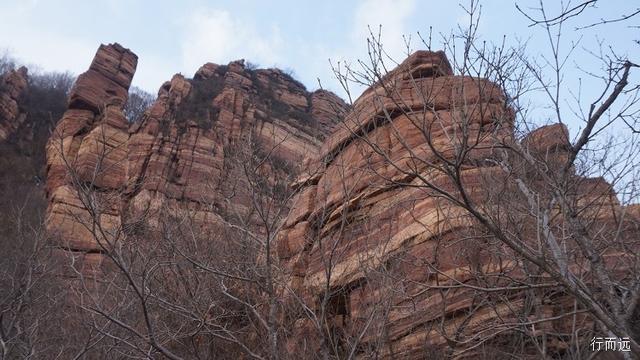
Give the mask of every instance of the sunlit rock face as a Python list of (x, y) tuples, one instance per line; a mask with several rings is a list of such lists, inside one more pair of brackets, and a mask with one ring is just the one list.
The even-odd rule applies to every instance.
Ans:
[[(483, 293), (461, 284), (476, 286), (515, 286), (525, 275), (509, 249), (497, 242), (462, 209), (423, 185), (427, 182), (447, 191), (454, 191), (455, 187), (446, 175), (433, 169), (457, 158), (459, 146), (464, 139), (469, 146), (461, 172), (468, 198), (491, 216), (498, 216), (508, 197), (519, 192), (512, 180), (498, 164), (503, 158), (500, 144), (517, 145), (537, 160), (548, 162), (550, 171), (560, 171), (559, 164), (568, 157), (568, 132), (564, 125), (545, 126), (518, 141), (514, 135), (512, 110), (506, 106), (505, 96), (497, 85), (485, 79), (455, 76), (443, 52), (420, 51), (413, 54), (378, 83), (365, 91), (335, 130), (324, 142), (318, 155), (307, 161), (305, 171), (292, 186), (300, 189), (278, 240), (278, 253), (281, 264), (288, 272), (289, 290), (282, 295), (292, 303), (304, 303), (315, 315), (304, 313), (294, 320), (288, 350), (297, 353), (315, 353), (330, 345), (356, 357), (413, 358), (417, 359), (444, 356), (477, 358), (489, 347), (516, 341), (518, 330), (507, 325), (527, 318), (531, 299), (525, 291), (500, 291)], [(622, 210), (611, 187), (603, 179), (576, 179), (576, 201), (590, 202), (595, 226), (608, 226), (607, 231), (616, 229), (613, 219)], [(572, 307), (572, 299), (550, 292), (538, 296), (547, 304), (536, 309), (538, 318), (555, 316)], [(571, 323), (558, 319), (541, 323), (539, 328), (552, 333), (571, 333)], [(525, 344), (519, 355), (537, 357), (531, 344)], [(576, 326), (589, 326), (585, 316), (575, 316)], [(549, 343), (555, 350), (563, 351), (563, 344), (555, 339)], [(522, 217), (522, 227), (531, 226), (531, 219)], [(529, 178), (534, 188), (538, 174), (532, 172)], [(327, 315), (327, 324), (319, 326), (318, 318)], [(527, 235), (535, 242), (535, 232)], [(624, 229), (637, 229), (627, 223)]]
[[(190, 80), (179, 73), (161, 86), (156, 100), (137, 123), (130, 124), (122, 113), (136, 68), (138, 56), (118, 44), (100, 46), (88, 71), (80, 75), (70, 94), (68, 109), (58, 124), (47, 145), (47, 188), (49, 203), (47, 214), (47, 228), (65, 254), (77, 254), (79, 264), (88, 259), (87, 266), (98, 265), (102, 248), (100, 243), (125, 238), (128, 231), (137, 232), (158, 229), (161, 215), (188, 216), (197, 228), (214, 228), (219, 221), (232, 212), (246, 211), (251, 205), (249, 197), (250, 190), (239, 175), (242, 165), (239, 161), (249, 150), (247, 144), (255, 144), (250, 151), (272, 151), (282, 168), (270, 170), (282, 172), (298, 165), (305, 156), (318, 151), (322, 141), (347, 107), (343, 101), (331, 93), (321, 90), (310, 93), (298, 82), (278, 69), (248, 69), (241, 60), (226, 65), (204, 64)], [(90, 186), (95, 197), (90, 205), (78, 192), (78, 186)], [(101, 232), (86, 226), (93, 222), (100, 224)], [(87, 212), (87, 206), (95, 206), (95, 211)]]

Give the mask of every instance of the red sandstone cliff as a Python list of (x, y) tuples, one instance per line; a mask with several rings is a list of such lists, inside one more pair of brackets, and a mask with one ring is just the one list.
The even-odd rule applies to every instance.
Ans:
[(19, 104), (20, 98), (24, 93), (27, 87), (27, 70), (24, 66), (18, 69), (9, 71), (5, 74), (0, 74), (0, 142), (6, 140), (11, 134), (15, 132), (24, 120), (27, 115), (20, 108)]
[[(528, 340), (544, 335), (547, 347), (562, 355), (571, 326), (584, 329), (593, 327), (593, 319), (576, 312), (569, 323), (565, 315), (574, 302), (543, 273), (533, 276), (543, 290), (535, 293), (521, 258), (512, 252), (465, 210), (463, 199), (434, 191), (433, 187), (454, 193), (457, 185), (445, 174), (450, 168), (458, 169), (470, 203), (478, 204), (480, 215), (503, 224), (509, 232), (522, 233), (527, 245), (536, 245), (537, 223), (518, 187), (527, 186), (545, 199), (547, 178), (566, 170), (572, 183), (570, 198), (581, 211), (573, 218), (587, 220), (586, 232), (594, 230), (605, 239), (615, 232), (618, 245), (602, 250), (604, 262), (616, 274), (624, 274), (624, 250), (637, 248), (632, 239), (638, 238), (638, 207), (621, 207), (610, 184), (599, 178), (584, 178), (563, 167), (570, 149), (567, 129), (562, 125), (545, 126), (517, 140), (513, 127), (514, 117), (499, 86), (485, 79), (455, 76), (443, 53), (417, 52), (363, 94), (341, 122), (346, 106), (336, 95), (322, 91), (308, 93), (301, 85), (279, 70), (250, 70), (240, 60), (226, 65), (204, 64), (190, 80), (178, 74), (160, 88), (157, 99), (137, 123), (129, 125), (122, 112), (136, 66), (136, 55), (117, 44), (100, 47), (88, 71), (80, 76), (70, 95), (68, 108), (47, 145), (47, 227), (62, 255), (73, 256), (88, 274), (103, 261), (104, 244), (146, 238), (162, 227), (165, 217), (189, 215), (188, 229), (215, 233), (237, 213), (250, 213), (253, 187), (241, 173), (245, 161), (260, 152), (272, 154), (277, 161), (260, 175), (267, 185), (277, 176), (303, 172), (291, 186), (298, 191), (276, 243), (282, 274), (276, 274), (283, 312), (279, 331), (285, 334), (285, 353), (293, 357), (311, 358), (331, 345), (333, 355), (392, 358), (422, 358), (439, 355), (475, 358), (489, 346), (520, 346), (515, 352), (535, 359), (530, 343), (518, 343), (518, 329), (512, 323), (535, 323)], [(548, 225), (557, 231), (569, 226), (566, 217), (554, 208)], [(262, 330), (251, 332), (238, 325), (247, 345), (261, 344)], [(591, 274), (574, 261), (569, 267), (588, 285), (595, 283)], [(545, 165), (538, 168), (508, 157), (506, 149), (522, 151), (528, 161)], [(234, 313), (227, 324), (231, 329), (251, 316)], [(262, 311), (267, 305), (262, 287), (253, 310)], [(217, 307), (209, 307), (204, 317), (216, 315)], [(243, 230), (259, 229), (250, 221)], [(569, 246), (571, 256), (579, 253)], [(165, 343), (176, 345), (175, 337)], [(224, 251), (215, 246), (208, 251)]]
[[(526, 211), (527, 197), (518, 197), (519, 175), (506, 174), (504, 164), (526, 176), (526, 185), (543, 195), (549, 193), (538, 179), (561, 172), (569, 150), (568, 130), (561, 124), (538, 129), (519, 142), (514, 136), (512, 111), (505, 105), (504, 95), (497, 85), (483, 79), (454, 76), (443, 53), (416, 52), (374, 86), (364, 92), (335, 132), (324, 141), (320, 154), (309, 161), (311, 166), (293, 185), (301, 189), (279, 238), (278, 251), (282, 266), (289, 271), (289, 286), (297, 295), (284, 294), (293, 304), (303, 302), (316, 316), (302, 315), (296, 320), (288, 346), (289, 352), (312, 353), (333, 347), (361, 358), (428, 358), (432, 356), (492, 358), (496, 353), (482, 353), (488, 347), (509, 343), (521, 329), (513, 325), (529, 316), (530, 321), (546, 317), (556, 320), (540, 321), (537, 328), (555, 334), (547, 339), (553, 351), (564, 351), (561, 334), (572, 334), (571, 322), (561, 320), (563, 312), (571, 308), (571, 297), (546, 293), (536, 300), (546, 304), (536, 316), (527, 312), (530, 299), (524, 291), (507, 290), (479, 291), (493, 284), (497, 289), (517, 288), (526, 278), (523, 262), (503, 245), (491, 242), (489, 233), (463, 208), (464, 202), (457, 194), (449, 170), (458, 166), (468, 199), (493, 221), (504, 221), (504, 231), (525, 231), (525, 243), (536, 244), (536, 225)], [(602, 179), (572, 178), (576, 185), (571, 199), (585, 208), (578, 216), (589, 224), (587, 231), (615, 239), (617, 229), (623, 229), (625, 246), (634, 246), (638, 233), (638, 218), (631, 216), (621, 224), (615, 219), (624, 213), (611, 187)], [(522, 149), (532, 161), (546, 164), (542, 173), (529, 166), (505, 161), (505, 148)], [(624, 247), (606, 252), (613, 274), (626, 265), (612, 263), (625, 254)], [(573, 325), (581, 329), (591, 326), (588, 317), (576, 316)], [(536, 352), (525, 346), (516, 353), (536, 359)], [(552, 226), (564, 227), (562, 218), (555, 214)], [(571, 269), (586, 277), (575, 262)]]
[(39, 215), (43, 212), (46, 205), (44, 190), (45, 168), (45, 144), (55, 124), (66, 107), (66, 93), (70, 78), (70, 74), (48, 73), (38, 73), (28, 75), (25, 66), (0, 74), (0, 196), (3, 200), (0, 209), (0, 236), (10, 241), (15, 235), (16, 225), (11, 223), (15, 220), (15, 208), (22, 208), (25, 214), (21, 220), (36, 226), (40, 222)]
[[(99, 263), (101, 250), (100, 241), (108, 242), (118, 237), (123, 229), (156, 229), (161, 216), (189, 212), (200, 228), (214, 227), (228, 213), (250, 207), (249, 188), (237, 174), (241, 166), (236, 155), (249, 151), (248, 144), (256, 144), (257, 150), (270, 151), (282, 164), (280, 171), (319, 149), (321, 141), (337, 121), (336, 111), (344, 111), (345, 105), (338, 97), (325, 91), (307, 92), (303, 86), (278, 69), (254, 70), (245, 68), (243, 60), (226, 65), (204, 64), (190, 80), (178, 74), (160, 88), (157, 99), (137, 123), (130, 125), (122, 113), (137, 61), (137, 55), (117, 44), (100, 46), (88, 71), (80, 75), (70, 94), (68, 109), (58, 124), (47, 146), (47, 187), (49, 202), (47, 214), (47, 229), (57, 240), (60, 247), (89, 260), (91, 264)], [(94, 204), (88, 204), (76, 190), (81, 184), (87, 184), (100, 195)], [(97, 236), (85, 225), (96, 220), (104, 230)], [(86, 212), (87, 206), (96, 206), (95, 212)]]

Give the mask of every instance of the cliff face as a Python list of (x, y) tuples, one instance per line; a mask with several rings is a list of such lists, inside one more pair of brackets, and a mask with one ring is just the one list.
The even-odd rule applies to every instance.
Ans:
[[(250, 189), (237, 173), (242, 170), (241, 156), (259, 151), (272, 152), (279, 161), (281, 168), (271, 170), (283, 172), (307, 155), (318, 150), (322, 139), (337, 120), (332, 114), (345, 109), (344, 103), (334, 95), (323, 91), (308, 93), (303, 86), (279, 70), (252, 70), (245, 67), (242, 60), (225, 65), (204, 64), (190, 80), (178, 74), (160, 88), (157, 99), (136, 124), (129, 124), (122, 113), (138, 58), (133, 53), (117, 44), (100, 46), (88, 71), (79, 76), (69, 98), (69, 107), (57, 126), (47, 146), (47, 188), (49, 203), (46, 227), (68, 254), (75, 253), (95, 264), (99, 263), (101, 250), (100, 241), (107, 243), (119, 236), (119, 231), (138, 231), (157, 228), (163, 213), (178, 217), (181, 212), (189, 212), (196, 227), (206, 228), (217, 223), (230, 213), (248, 211)], [(78, 185), (89, 185), (100, 196), (90, 203), (75, 191)], [(96, 236), (82, 221), (97, 221), (103, 230)], [(91, 206), (97, 207), (92, 211), (85, 210)]]
[[(24, 207), (25, 217), (24, 221), (30, 224), (38, 224), (37, 211), (44, 206), (43, 194), (38, 185), (39, 181), (40, 167), (33, 165), (37, 162), (30, 156), (33, 152), (42, 154), (44, 150), (38, 151), (30, 145), (21, 147), (19, 141), (31, 139), (23, 139), (26, 132), (20, 130), (23, 126), (27, 117), (23, 100), (27, 91), (28, 76), (26, 68), (15, 69), (0, 75), (0, 197), (2, 201), (0, 208), (0, 231), (1, 245), (8, 250), (9, 243), (15, 238), (16, 227), (12, 219), (15, 207), (20, 206)], [(29, 197), (31, 201), (26, 201)]]
[(18, 220), (38, 228), (46, 204), (44, 189), (45, 167), (45, 145), (52, 129), (66, 107), (66, 95), (65, 80), (70, 79), (70, 75), (48, 73), (29, 76), (25, 66), (0, 75), (0, 196), (3, 200), (0, 209), (0, 233), (8, 243), (15, 238), (16, 224), (16, 209), (23, 209), (22, 217)]
[[(269, 320), (280, 322), (287, 354), (302, 358), (315, 356), (322, 348), (333, 347), (328, 353), (381, 358), (423, 358), (443, 354), (453, 357), (477, 357), (486, 346), (520, 346), (515, 353), (537, 357), (530, 344), (518, 344), (518, 328), (509, 324), (534, 321), (537, 327), (529, 339), (544, 331), (546, 346), (561, 355), (566, 346), (559, 334), (572, 334), (571, 326), (590, 328), (594, 320), (576, 312), (569, 323), (565, 315), (575, 301), (553, 285), (523, 287), (523, 281), (549, 283), (549, 275), (526, 273), (525, 262), (463, 208), (464, 201), (475, 204), (480, 214), (520, 237), (527, 246), (540, 247), (538, 219), (530, 215), (524, 186), (540, 194), (549, 194), (549, 177), (566, 170), (572, 186), (569, 197), (581, 211), (573, 217), (583, 219), (604, 239), (614, 238), (620, 243), (603, 255), (605, 265), (625, 255), (620, 249), (636, 248), (626, 240), (638, 237), (638, 207), (621, 208), (611, 185), (599, 178), (584, 178), (563, 167), (571, 149), (565, 125), (544, 126), (519, 139), (514, 132), (514, 115), (499, 87), (485, 79), (455, 76), (443, 53), (417, 52), (360, 96), (351, 110), (333, 94), (323, 91), (308, 93), (303, 86), (278, 69), (248, 69), (241, 60), (226, 65), (204, 64), (190, 80), (179, 74), (161, 86), (156, 100), (137, 123), (129, 124), (122, 113), (138, 57), (118, 44), (100, 46), (88, 71), (80, 76), (70, 94), (68, 108), (47, 143), (47, 228), (61, 256), (74, 258), (76, 269), (88, 275), (104, 264), (104, 248), (143, 238), (150, 244), (168, 220), (187, 223), (188, 231), (216, 234), (215, 241), (225, 241), (219, 226), (245, 216), (242, 232), (261, 231), (255, 216), (255, 191), (263, 185), (276, 195), (280, 178), (298, 174), (291, 187), (298, 190), (276, 240), (279, 266), (270, 267), (267, 275), (277, 283), (269, 298)], [(272, 160), (251, 183), (245, 173), (247, 165), (268, 155)], [(546, 226), (562, 233), (568, 220), (554, 208)], [(466, 192), (463, 200), (447, 171), (455, 167)], [(241, 333), (253, 344), (261, 344), (263, 332), (242, 328)], [(594, 278), (577, 263), (568, 265), (588, 285)], [(243, 326), (243, 312), (234, 312), (224, 327)], [(521, 151), (537, 168), (510, 157), (506, 149)], [(242, 248), (234, 260), (262, 262), (264, 255), (247, 256)], [(253, 311), (264, 311), (266, 302), (261, 287)], [(203, 250), (220, 252), (221, 263), (228, 256), (222, 245)], [(207, 316), (215, 313), (209, 297), (204, 299)], [(617, 218), (626, 212), (636, 225)], [(625, 267), (610, 267), (623, 275)], [(571, 257), (579, 252), (568, 246)]]
[[(492, 248), (491, 236), (461, 208), (433, 188), (454, 192), (455, 186), (444, 170), (446, 161), (455, 162), (463, 139), (468, 147), (461, 173), (469, 201), (479, 204), (491, 219), (521, 215), (501, 213), (509, 195), (519, 193), (516, 182), (498, 165), (503, 159), (498, 150), (500, 144), (518, 144), (537, 160), (548, 163), (547, 173), (561, 170), (559, 164), (568, 157), (568, 133), (565, 125), (552, 125), (538, 129), (519, 142), (514, 135), (512, 111), (504, 106), (504, 95), (497, 85), (483, 79), (454, 76), (443, 53), (417, 52), (360, 97), (335, 131), (324, 143), (319, 154), (294, 184), (300, 191), (279, 237), (278, 250), (280, 261), (289, 274), (289, 285), (298, 295), (290, 301), (302, 299), (318, 317), (328, 316), (326, 330), (336, 347), (358, 345), (353, 351), (365, 358), (373, 355), (392, 358), (423, 358), (438, 354), (477, 357), (485, 339), (487, 343), (507, 343), (513, 334), (506, 325), (525, 318), (529, 299), (524, 291), (497, 291), (488, 295), (477, 290), (492, 284), (505, 287), (516, 286), (525, 277), (522, 267), (502, 244)], [(593, 228), (613, 234), (618, 227), (612, 219), (622, 210), (610, 185), (602, 179), (576, 178), (576, 201), (589, 205), (589, 213), (579, 215), (593, 218)], [(292, 352), (318, 351), (324, 346), (316, 323), (307, 315), (296, 320), (288, 349)], [(571, 308), (571, 298), (557, 295), (540, 295), (546, 305), (541, 310), (549, 319)], [(548, 321), (539, 326), (552, 333), (572, 332), (567, 321)], [(526, 214), (514, 222), (525, 228), (525, 236), (535, 243), (535, 225)], [(534, 189), (541, 174), (525, 169)], [(586, 327), (590, 323), (578, 315), (577, 326)], [(562, 348), (559, 342), (550, 340), (550, 347)], [(524, 348), (517, 353), (527, 357), (528, 350)], [(462, 118), (466, 123), (465, 132), (461, 129)], [(514, 200), (525, 205), (526, 199)]]
[(9, 136), (15, 132), (24, 120), (27, 115), (19, 108), (19, 102), (27, 87), (27, 70), (24, 66), (18, 69), (9, 71), (5, 74), (0, 74), (0, 142), (6, 140)]

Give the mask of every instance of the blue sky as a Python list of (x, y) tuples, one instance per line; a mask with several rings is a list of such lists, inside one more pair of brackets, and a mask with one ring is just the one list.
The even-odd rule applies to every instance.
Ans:
[[(178, 71), (190, 77), (204, 62), (226, 63), (242, 57), (265, 68), (275, 66), (290, 70), (310, 89), (318, 88), (317, 78), (321, 79), (324, 87), (343, 95), (332, 75), (328, 60), (354, 61), (366, 55), (367, 26), (383, 25), (383, 41), (387, 51), (400, 61), (404, 56), (404, 42), (402, 36), (428, 32), (430, 25), (435, 34), (447, 34), (468, 20), (458, 1), (378, 0), (338, 1), (266, 1), (232, 0), (208, 1), (201, 0), (167, 1), (105, 0), (101, 1), (56, 0), (0, 0), (0, 49), (7, 49), (23, 63), (39, 65), (44, 70), (68, 70), (77, 74), (85, 71), (100, 43), (118, 42), (134, 51), (139, 57), (138, 69), (133, 84), (155, 94), (161, 84)], [(528, 52), (535, 56), (548, 49), (543, 32), (528, 27), (529, 22), (515, 10), (515, 0), (486, 0), (482, 3), (482, 15), (479, 31), (483, 41), (500, 42), (506, 35), (508, 43), (515, 43), (518, 39), (528, 41)], [(640, 47), (633, 43), (637, 29), (630, 29), (624, 24), (612, 24), (582, 31), (567, 30), (565, 39), (567, 43), (581, 39), (581, 47), (593, 48), (599, 38), (605, 45), (614, 44), (621, 52), (638, 57)], [(581, 19), (582, 23), (620, 16), (626, 10), (636, 8), (623, 0), (608, 0), (596, 9), (587, 9)], [(591, 70), (597, 70), (600, 64), (580, 47), (569, 61)], [(567, 72), (567, 81), (574, 84), (585, 75), (574, 69)], [(585, 96), (598, 89), (601, 84), (583, 80)], [(517, 1), (524, 8), (538, 5), (538, 0)], [(433, 45), (439, 49), (439, 36), (435, 35)], [(545, 1), (553, 9), (559, 1)], [(414, 49), (422, 48), (418, 42), (413, 41)]]

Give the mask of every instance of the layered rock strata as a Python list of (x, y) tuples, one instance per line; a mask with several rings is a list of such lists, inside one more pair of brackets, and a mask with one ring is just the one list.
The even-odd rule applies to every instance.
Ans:
[[(278, 240), (278, 252), (282, 267), (288, 270), (289, 286), (297, 296), (285, 295), (293, 303), (303, 302), (316, 316), (301, 315), (294, 323), (288, 350), (297, 353), (316, 353), (324, 347), (342, 348), (345, 353), (362, 357), (409, 358), (427, 358), (431, 356), (478, 357), (485, 348), (483, 342), (497, 344), (515, 339), (518, 329), (508, 327), (509, 323), (547, 317), (555, 320), (541, 323), (539, 328), (554, 334), (571, 334), (570, 322), (554, 317), (571, 308), (572, 300), (552, 291), (538, 294), (541, 301), (557, 305), (535, 308), (544, 315), (527, 313), (531, 299), (524, 291), (480, 292), (481, 288), (517, 286), (525, 276), (523, 267), (509, 249), (497, 242), (458, 205), (433, 188), (456, 194), (455, 186), (445, 171), (462, 158), (460, 176), (467, 190), (467, 197), (492, 219), (504, 217), (531, 231), (531, 241), (535, 244), (535, 227), (526, 215), (501, 214), (501, 207), (527, 201), (519, 198), (508, 199), (507, 194), (520, 194), (516, 183), (499, 164), (504, 160), (504, 146), (521, 149), (535, 160), (548, 164), (547, 173), (534, 172), (522, 164), (511, 164), (526, 174), (530, 188), (544, 193), (542, 177), (561, 170), (570, 149), (567, 129), (562, 125), (553, 125), (537, 129), (520, 142), (515, 139), (513, 127), (513, 112), (507, 107), (504, 95), (498, 86), (484, 79), (455, 76), (442, 52), (421, 52), (414, 54), (375, 85), (362, 94), (344, 120), (324, 143), (318, 156), (308, 160), (308, 170), (292, 185), (300, 190)], [(590, 218), (595, 229), (626, 229), (628, 237), (637, 234), (637, 218), (616, 226), (616, 217), (623, 213), (612, 187), (602, 179), (575, 177), (575, 200), (591, 211), (579, 215)], [(574, 325), (582, 329), (590, 325), (585, 316), (576, 316)], [(562, 352), (563, 344), (554, 338), (548, 346)], [(520, 355), (536, 357), (536, 352), (522, 348)], [(562, 220), (555, 217), (554, 226), (561, 226)], [(549, 281), (543, 274), (536, 281)], [(460, 148), (466, 149), (464, 156), (460, 156)], [(317, 321), (325, 316), (326, 324)]]
[[(137, 123), (129, 124), (122, 112), (137, 62), (137, 55), (117, 44), (100, 46), (88, 71), (80, 75), (70, 95), (68, 109), (58, 124), (47, 148), (47, 186), (49, 202), (47, 222), (49, 232), (55, 236), (67, 254), (74, 253), (97, 264), (103, 245), (124, 239), (127, 232), (143, 232), (159, 228), (162, 214), (178, 217), (187, 213), (196, 228), (212, 227), (229, 214), (247, 212), (251, 204), (248, 198), (251, 190), (238, 173), (242, 168), (242, 158), (249, 151), (271, 152), (282, 172), (295, 165), (305, 156), (318, 150), (322, 139), (337, 121), (337, 112), (344, 111), (345, 105), (338, 97), (325, 91), (307, 92), (303, 86), (281, 71), (274, 69), (248, 69), (241, 60), (226, 65), (204, 64), (190, 80), (179, 74), (161, 86), (156, 100)], [(91, 198), (87, 198), (79, 189), (91, 189)], [(98, 229), (87, 224), (99, 224)]]
[(20, 99), (23, 95), (27, 87), (28, 82), (27, 71), (26, 67), (20, 67), (19, 69), (11, 70), (4, 74), (0, 74), (0, 142), (5, 140), (18, 129), (26, 117), (24, 111), (20, 109)]

